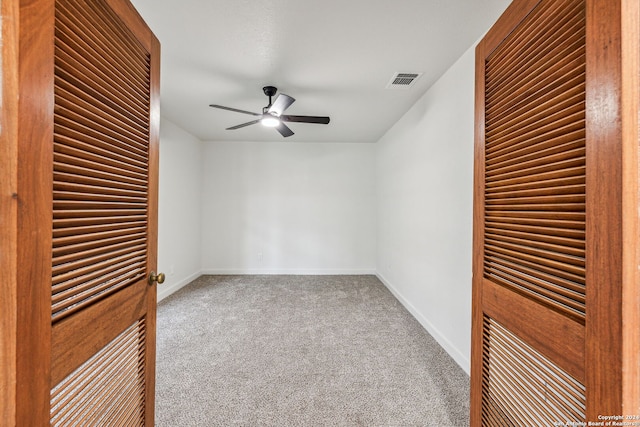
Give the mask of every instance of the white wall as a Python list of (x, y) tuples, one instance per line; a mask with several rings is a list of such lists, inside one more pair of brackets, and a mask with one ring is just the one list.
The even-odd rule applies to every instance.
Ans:
[(158, 255), (158, 270), (166, 274), (166, 282), (158, 287), (158, 299), (160, 300), (199, 276), (201, 271), (201, 240), (200, 226), (201, 222), (202, 154), (202, 143), (196, 138), (163, 117), (161, 121), (160, 132), (159, 206)]
[(276, 142), (206, 142), (203, 155), (204, 173), (202, 231), (202, 266), (205, 273), (359, 274), (375, 272), (376, 225), (375, 202), (375, 144)]
[(378, 275), (423, 325), (468, 373), (469, 369), (471, 325), (471, 271), (474, 114), (474, 48), (465, 53), (377, 144), (377, 187), (378, 240), (377, 263)]

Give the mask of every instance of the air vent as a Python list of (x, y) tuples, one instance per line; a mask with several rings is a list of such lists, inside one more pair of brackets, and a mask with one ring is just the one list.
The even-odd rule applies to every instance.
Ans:
[(386, 88), (398, 88), (405, 89), (411, 87), (415, 82), (423, 73), (398, 72), (393, 75)]

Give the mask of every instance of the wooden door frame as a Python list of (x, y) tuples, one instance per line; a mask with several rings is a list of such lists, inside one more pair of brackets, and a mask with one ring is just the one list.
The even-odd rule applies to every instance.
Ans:
[[(51, 283), (53, 125), (54, 33), (54, 0), (3, 0), (0, 11), (2, 15), (2, 101), (0, 107), (0, 226), (0, 345), (0, 425), (47, 425), (49, 421), (51, 366), (51, 287), (41, 285)], [(149, 204), (148, 274), (157, 264), (157, 219), (158, 183), (160, 45), (128, 0), (106, 0), (107, 4), (121, 17), (150, 53), (152, 58), (150, 122), (149, 171), (150, 186), (148, 190)], [(148, 414), (153, 414), (155, 373), (152, 369), (145, 378), (150, 390), (146, 403)], [(148, 326), (155, 328), (155, 309), (156, 287), (150, 289)], [(155, 334), (148, 334), (149, 350), (146, 354), (147, 362), (155, 364)], [(40, 31), (31, 31), (35, 22)], [(153, 425), (153, 415), (146, 423)]]
[[(640, 72), (640, 5), (638, 0), (586, 0), (587, 84), (586, 88), (587, 146), (586, 260), (587, 272), (586, 310), (585, 341), (584, 353), (587, 420), (598, 421), (598, 415), (640, 415), (640, 276), (639, 180), (640, 118), (639, 98)], [(473, 263), (473, 291), (471, 377), (471, 426), (481, 426), (482, 364), (482, 309), (484, 194), (484, 57), (503, 41), (502, 31), (515, 27), (541, 0), (515, 0), (479, 44), (476, 50), (476, 76)]]
[[(19, 4), (18, 61), (18, 126), (17, 130), (18, 182), (16, 194), (18, 202), (16, 287), (17, 301), (16, 372), (16, 424), (39, 425), (49, 418), (50, 362), (51, 356), (51, 288), (43, 284), (50, 283), (52, 275), (51, 253), (52, 241), (53, 124), (53, 112), (54, 46), (53, 42), (54, 20), (54, 2), (50, 0), (21, 0)], [(34, 29), (37, 22), (42, 31), (27, 31), (30, 27)]]
[(640, 310), (638, 211), (639, 202), (638, 193), (638, 85), (640, 69), (638, 65), (638, 24), (639, 13), (638, 0), (587, 0), (586, 133), (586, 188), (587, 284), (586, 301), (586, 378), (587, 420), (598, 421), (598, 415), (640, 415), (639, 370), (640, 339), (638, 335)]
[(16, 397), (16, 347), (17, 323), (17, 198), (13, 196), (17, 194), (17, 140), (18, 58), (17, 49), (19, 12), (18, 14), (18, 0), (3, 0), (0, 10), (2, 21), (2, 69), (1, 74), (2, 98), (0, 106), (0, 256), (0, 425), (15, 425)]
[(620, 31), (624, 35), (620, 43), (622, 66), (620, 84), (622, 88), (621, 109), (622, 168), (623, 191), (622, 206), (623, 223), (622, 234), (622, 242), (623, 254), (622, 258), (621, 323), (623, 328), (621, 348), (622, 356), (622, 371), (625, 373), (621, 387), (623, 411), (629, 414), (640, 415), (640, 238), (640, 142), (640, 0), (622, 0)]

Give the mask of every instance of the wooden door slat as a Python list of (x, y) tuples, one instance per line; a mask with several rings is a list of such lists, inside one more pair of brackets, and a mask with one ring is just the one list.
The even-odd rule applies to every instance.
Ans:
[(495, 171), (488, 173), (487, 180), (494, 181), (502, 181), (529, 176), (534, 176), (549, 172), (555, 172), (555, 174), (549, 174), (548, 178), (555, 178), (565, 176), (564, 171), (568, 169), (572, 169), (584, 166), (585, 162), (584, 150), (583, 148), (576, 149), (571, 153), (565, 153), (557, 155), (547, 156), (548, 163), (540, 164), (534, 164), (533, 166), (518, 170), (509, 169), (508, 171)]
[[(54, 153), (54, 166), (63, 165), (67, 167), (75, 166), (96, 171), (106, 172), (111, 176), (116, 176), (130, 180), (140, 185), (144, 185), (146, 176), (144, 173), (132, 171), (128, 168), (124, 168), (114, 162), (108, 161), (99, 162), (99, 159), (94, 157), (95, 160), (90, 160), (86, 158), (75, 155), (65, 154), (57, 150)], [(53, 148), (57, 148), (55, 143)]]
[(544, 241), (510, 237), (503, 234), (493, 234), (488, 229), (485, 234), (487, 244), (493, 244), (501, 247), (512, 248), (516, 247), (524, 253), (536, 254), (542, 256), (576, 265), (584, 265), (584, 248), (577, 248), (572, 246), (558, 245)]
[[(116, 46), (122, 43), (113, 41), (119, 37), (108, 37), (103, 34), (105, 30), (99, 20), (69, 2), (64, 1), (59, 3), (59, 12), (58, 17), (59, 21), (76, 34), (91, 34), (95, 36), (92, 39), (92, 47), (95, 51), (96, 55), (108, 58), (113, 52), (119, 50)], [(140, 57), (146, 55), (144, 48), (138, 50), (135, 46), (132, 46), (136, 52), (134, 53), (127, 49), (119, 49), (122, 67), (128, 69), (133, 76), (148, 75), (149, 65), (141, 63)], [(88, 19), (69, 19), (70, 16), (83, 17)]]
[[(572, 52), (583, 49), (585, 34), (575, 30), (584, 27), (584, 14), (577, 14), (569, 21), (555, 34), (547, 34), (545, 38), (537, 40), (535, 51), (528, 51), (533, 53), (527, 57), (521, 62), (517, 62), (510, 67), (504, 67), (507, 71), (494, 75), (487, 73), (486, 77), (491, 87), (499, 90), (503, 90), (508, 87), (513, 86), (514, 80), (523, 85), (529, 84), (545, 72), (547, 67), (556, 63), (563, 58), (568, 52)], [(487, 100), (495, 99), (501, 93), (492, 91), (487, 91)], [(560, 44), (553, 40), (553, 37), (561, 37), (563, 40)]]
[(498, 144), (488, 143), (487, 154), (487, 159), (494, 159), (512, 150), (520, 150), (526, 147), (539, 146), (543, 148), (547, 148), (551, 142), (557, 145), (565, 144), (571, 142), (585, 140), (584, 120), (578, 120), (576, 121), (571, 121), (565, 125), (556, 129), (550, 130), (546, 132), (541, 131), (540, 133), (521, 136), (505, 143)]
[[(523, 66), (519, 69), (517, 64), (513, 67), (509, 67), (509, 71), (502, 80), (494, 79), (485, 74), (487, 84), (486, 97), (487, 106), (498, 107), (504, 102), (509, 102), (521, 95), (521, 92), (508, 92), (506, 88), (513, 87), (526, 89), (533, 88), (539, 88), (542, 83), (544, 85), (563, 74), (559, 71), (571, 63), (576, 68), (584, 67), (584, 61), (574, 62), (574, 59), (584, 54), (584, 33), (572, 35), (561, 43), (556, 43), (553, 49), (547, 51), (543, 60), (527, 67)], [(573, 24), (574, 28), (584, 24), (584, 18), (575, 20)]]
[(516, 272), (504, 268), (498, 264), (490, 263), (490, 268), (488, 267), (486, 277), (514, 291), (522, 294), (529, 298), (546, 306), (550, 307), (568, 317), (574, 319), (584, 322), (585, 303), (577, 298), (568, 297), (563, 293), (558, 292), (556, 287), (534, 279), (523, 276)]
[(114, 157), (119, 153), (121, 159), (143, 166), (148, 165), (148, 158), (143, 147), (130, 144), (128, 140), (124, 140), (117, 134), (112, 132), (107, 128), (99, 129), (98, 125), (91, 127), (84, 123), (78, 122), (79, 116), (73, 116), (74, 113), (67, 110), (68, 117), (61, 115), (56, 115), (56, 119), (54, 127), (56, 143), (77, 147), (86, 151), (91, 151), (91, 147), (102, 148), (101, 155), (107, 153)]
[(87, 120), (100, 124), (116, 132), (124, 138), (137, 144), (143, 148), (147, 142), (146, 135), (131, 125), (131, 121), (127, 120), (121, 120), (120, 117), (109, 116), (106, 112), (76, 95), (69, 92), (58, 85), (56, 88), (56, 107), (61, 107), (63, 108), (56, 108), (56, 113), (63, 115), (65, 110), (64, 109), (76, 112)]
[(580, 224), (570, 224), (562, 223), (563, 227), (561, 228), (549, 226), (548, 224), (541, 225), (537, 222), (515, 219), (516, 220), (503, 219), (499, 221), (495, 221), (491, 218), (487, 218), (485, 222), (486, 229), (511, 231), (520, 232), (531, 234), (538, 236), (544, 236), (573, 239), (582, 242), (581, 245), (586, 246), (584, 242), (585, 236), (584, 228), (577, 228)]
[(546, 48), (549, 44), (539, 43), (538, 37), (542, 33), (550, 34), (555, 29), (566, 27), (570, 25), (570, 21), (580, 14), (581, 3), (573, 1), (573, 3), (553, 4), (543, 8), (537, 8), (532, 11), (528, 19), (520, 23), (507, 38), (503, 38), (499, 49), (494, 50), (488, 57), (485, 72), (488, 77), (512, 68), (513, 64), (533, 49), (542, 47)]
[(80, 252), (76, 251), (72, 251), (65, 254), (53, 257), (52, 261), (54, 268), (59, 265), (75, 262), (86, 259), (90, 259), (95, 256), (109, 253), (125, 248), (132, 249), (137, 248), (141, 245), (145, 245), (145, 239), (141, 238), (128, 240), (120, 240), (115, 242), (105, 244), (89, 250), (84, 250)]
[(90, 133), (105, 135), (112, 140), (122, 141), (122, 144), (137, 149), (139, 153), (144, 154), (147, 141), (137, 135), (130, 133), (126, 130), (112, 124), (103, 118), (97, 117), (92, 117), (86, 111), (81, 108), (77, 108), (71, 103), (61, 98), (59, 98), (60, 103), (56, 104), (55, 111), (55, 116), (57, 123), (69, 123), (73, 129), (81, 131), (87, 129), (91, 129)]
[[(584, 254), (585, 245), (584, 238), (584, 233), (578, 234), (583, 238), (565, 237), (559, 234), (552, 234), (547, 231), (547, 233), (535, 233), (524, 231), (506, 229), (500, 226), (494, 227), (487, 223), (485, 230), (492, 235), (506, 236), (515, 239), (525, 241), (541, 241), (551, 243), (555, 245), (559, 248), (563, 247), (580, 249), (580, 252)], [(540, 229), (536, 229), (537, 232)]]
[[(56, 40), (56, 45), (59, 49), (55, 63), (57, 74), (56, 82), (58, 87), (65, 86), (68, 91), (70, 87), (75, 92), (87, 95), (91, 94), (95, 94), (96, 90), (91, 90), (92, 87), (101, 87), (103, 91), (108, 89), (112, 94), (121, 93), (125, 93), (134, 94), (131, 89), (135, 90), (139, 88), (132, 87), (137, 83), (126, 80), (122, 80), (120, 76), (108, 75), (106, 70), (102, 70), (98, 68), (93, 64), (87, 62), (85, 58), (73, 52), (73, 49), (60, 40)], [(125, 110), (130, 112), (138, 125), (144, 128), (140, 121), (144, 113), (146, 100), (144, 95), (132, 96), (130, 95), (127, 100), (129, 105)], [(75, 79), (83, 85), (73, 85)], [(94, 101), (101, 99), (98, 95)]]
[[(119, 76), (121, 80), (136, 82), (136, 87), (146, 87), (146, 83), (144, 77), (149, 72), (148, 68), (136, 61), (122, 60), (117, 64), (110, 64), (106, 59), (108, 55), (99, 37), (95, 37), (89, 40), (76, 36), (83, 33), (83, 28), (60, 14), (57, 23), (59, 28), (55, 35), (67, 46), (74, 46), (82, 51), (85, 58), (92, 58), (101, 59), (99, 63), (103, 69), (108, 69), (110, 73), (114, 73)], [(141, 95), (148, 99), (148, 94), (144, 93), (124, 94), (125, 98), (132, 99), (132, 95)], [(113, 99), (114, 103), (119, 100)]]
[(569, 221), (584, 230), (585, 213), (581, 211), (577, 212), (555, 211), (526, 211), (522, 210), (502, 211), (495, 209), (487, 213), (487, 217), (498, 218), (503, 218), (507, 217), (512, 218), (517, 218), (520, 220), (532, 219), (537, 221), (540, 220), (545, 220), (549, 221), (550, 226), (556, 226), (554, 221), (558, 221), (557, 226), (561, 226), (564, 221)]
[(584, 164), (580, 164), (576, 166), (570, 166), (562, 165), (562, 167), (550, 171), (534, 172), (510, 178), (496, 179), (494, 176), (491, 181), (486, 183), (485, 187), (487, 192), (494, 189), (520, 185), (539, 185), (540, 183), (569, 178), (576, 178), (585, 179), (585, 173), (586, 169)]
[(512, 85), (503, 87), (493, 93), (493, 99), (487, 99), (487, 105), (488, 109), (487, 116), (489, 122), (507, 112), (524, 101), (529, 101), (539, 99), (536, 95), (541, 95), (563, 86), (567, 82), (577, 76), (585, 74), (584, 64), (585, 60), (585, 52), (577, 48), (581, 41), (577, 41), (573, 46), (567, 46), (563, 52), (559, 52), (552, 63), (546, 64), (543, 68), (536, 70), (536, 74), (529, 75), (526, 84)]
[(138, 76), (148, 76), (150, 66), (149, 55), (146, 50), (130, 32), (128, 28), (124, 28), (117, 23), (118, 19), (95, 7), (99, 5), (92, 3), (84, 7), (80, 7), (67, 1), (60, 1), (60, 10), (66, 9), (66, 17), (73, 16), (79, 18), (67, 22), (74, 33), (92, 35), (92, 41), (100, 50), (100, 55), (118, 61), (122, 67), (129, 67)]
[(510, 194), (506, 197), (499, 198), (497, 197), (487, 197), (486, 200), (487, 208), (490, 209), (496, 205), (510, 206), (511, 208), (518, 209), (520, 205), (551, 205), (555, 204), (559, 206), (570, 204), (584, 204), (586, 195), (578, 193), (574, 193), (572, 194), (557, 194), (534, 196), (522, 196), (514, 194)]
[(571, 280), (552, 274), (546, 272), (539, 268), (531, 268), (521, 262), (515, 262), (503, 256), (498, 256), (491, 254), (486, 256), (485, 266), (489, 264), (494, 265), (501, 265), (510, 270), (517, 271), (524, 275), (544, 282), (553, 284), (557, 287), (558, 292), (567, 296), (576, 295), (580, 295), (583, 297), (578, 297), (580, 301), (584, 302), (585, 289), (584, 278), (582, 278), (582, 283)]
[[(532, 188), (515, 190), (506, 190), (503, 188), (494, 189), (494, 191), (486, 191), (486, 200), (505, 200), (513, 198), (520, 200), (523, 198), (541, 196), (579, 195), (584, 198), (586, 188), (585, 184), (572, 185), (552, 186), (547, 182), (547, 186), (539, 186)], [(575, 178), (579, 182), (584, 180), (580, 177)]]
[(54, 196), (59, 201), (90, 202), (88, 203), (97, 202), (115, 202), (134, 203), (137, 205), (145, 206), (147, 201), (146, 197), (144, 195), (138, 196), (132, 196), (121, 194), (111, 194), (89, 193), (66, 191), (62, 191), (54, 190)]
[(570, 175), (570, 176), (544, 180), (537, 179), (509, 185), (497, 185), (493, 182), (489, 185), (486, 186), (485, 193), (487, 196), (497, 194), (511, 192), (538, 191), (547, 188), (573, 188), (579, 185), (585, 185), (586, 181), (585, 175), (575, 174)]
[[(122, 265), (127, 265), (131, 263), (135, 260), (139, 261), (144, 260), (145, 248), (137, 251), (130, 251), (123, 255), (115, 256), (111, 259), (99, 261), (73, 270), (54, 275), (52, 281), (53, 288), (56, 293), (61, 292), (67, 289), (74, 288), (78, 285), (92, 279), (99, 278), (107, 272), (106, 268)], [(54, 302), (57, 300), (54, 297)]]
[(122, 255), (130, 253), (143, 253), (146, 246), (138, 244), (140, 245), (132, 246), (128, 245), (118, 250), (111, 251), (90, 257), (84, 257), (74, 262), (70, 262), (58, 264), (54, 264), (52, 271), (53, 283), (58, 283), (65, 279), (61, 279), (62, 275), (73, 271), (76, 274), (81, 274), (81, 269), (91, 265), (96, 265), (101, 262), (107, 260), (115, 260)]
[(75, 250), (80, 251), (79, 247), (75, 245), (82, 243), (86, 243), (99, 241), (103, 242), (107, 239), (115, 237), (125, 236), (134, 237), (138, 236), (142, 233), (146, 232), (146, 226), (123, 227), (113, 227), (109, 230), (105, 231), (93, 231), (82, 234), (78, 234), (62, 237), (53, 238), (54, 249), (55, 248), (61, 252), (54, 252), (54, 256), (60, 253), (65, 253), (64, 248), (73, 245)]
[(64, 309), (71, 308), (77, 310), (79, 304), (93, 296), (102, 294), (105, 290), (128, 285), (134, 281), (144, 277), (144, 257), (139, 256), (112, 265), (99, 272), (95, 272), (84, 277), (78, 277), (71, 283), (63, 283), (54, 287), (54, 292), (52, 296), (52, 308), (54, 317), (63, 314), (67, 315), (72, 313), (64, 313)]
[(517, 263), (521, 263), (532, 268), (538, 268), (542, 270), (577, 282), (584, 283), (585, 269), (581, 264), (585, 264), (583, 260), (570, 258), (558, 259), (552, 257), (553, 254), (546, 253), (543, 251), (531, 251), (526, 248), (515, 245), (508, 246), (497, 242), (499, 244), (493, 244), (487, 243), (485, 246), (487, 255), (494, 255), (500, 257), (504, 257)]
[(67, 181), (65, 182), (53, 181), (53, 190), (64, 195), (69, 194), (77, 194), (78, 199), (85, 195), (91, 198), (91, 195), (103, 195), (107, 197), (121, 197), (125, 200), (134, 200), (139, 201), (146, 200), (146, 192), (142, 191), (137, 191), (119, 188), (107, 187), (82, 184)]
[(79, 225), (63, 227), (54, 227), (53, 232), (53, 238), (58, 238), (70, 236), (75, 236), (89, 234), (98, 232), (118, 230), (119, 229), (130, 229), (135, 228), (142, 229), (146, 229), (147, 225), (146, 221), (144, 219), (136, 221), (128, 217), (124, 217), (124, 221), (116, 222), (110, 221), (107, 223), (96, 223), (89, 225)]
[(558, 76), (540, 81), (536, 85), (526, 89), (517, 87), (513, 88), (512, 97), (495, 106), (486, 119), (486, 123), (489, 128), (500, 125), (506, 121), (512, 120), (519, 115), (524, 116), (528, 116), (530, 106), (542, 105), (546, 101), (559, 97), (571, 97), (582, 92), (584, 94), (586, 73), (583, 65), (585, 58), (584, 54), (576, 53), (558, 69)]
[[(132, 127), (142, 134), (148, 133), (147, 128), (148, 124), (144, 120), (146, 112), (143, 105), (135, 105), (135, 101), (127, 103), (128, 105), (122, 100), (118, 103), (114, 103), (108, 96), (104, 95), (96, 89), (102, 87), (96, 84), (95, 77), (90, 73), (80, 75), (85, 81), (93, 83), (93, 86), (80, 80), (69, 73), (67, 68), (62, 68), (62, 64), (58, 64), (56, 69), (57, 73), (56, 86), (73, 95), (100, 109)], [(111, 98), (115, 98), (118, 92), (112, 89)]]
[[(515, 138), (541, 128), (543, 126), (548, 126), (552, 125), (556, 126), (561, 123), (563, 119), (574, 117), (584, 121), (584, 110), (585, 108), (584, 101), (581, 102), (575, 99), (569, 99), (563, 110), (542, 110), (538, 116), (533, 116), (524, 123), (510, 123), (510, 126), (496, 132), (494, 136), (487, 135), (494, 144), (501, 139), (508, 138)], [(501, 160), (493, 156), (487, 159), (487, 166), (500, 161)]]
[(513, 167), (519, 164), (525, 165), (529, 162), (565, 151), (579, 150), (584, 147), (584, 139), (579, 138), (560, 143), (552, 139), (545, 143), (530, 145), (527, 147), (515, 148), (512, 152), (495, 157), (487, 158), (487, 171), (493, 171), (497, 169), (503, 169), (509, 167)]
[(72, 219), (77, 218), (106, 217), (110, 215), (117, 217), (129, 215), (134, 216), (144, 215), (146, 211), (145, 209), (121, 209), (99, 210), (60, 210), (52, 212), (54, 220), (66, 218)]
[(54, 173), (63, 173), (84, 176), (88, 178), (96, 178), (117, 183), (129, 184), (133, 184), (140, 188), (144, 189), (146, 184), (145, 180), (123, 173), (124, 171), (109, 167), (105, 165), (99, 165), (94, 169), (94, 164), (77, 161), (73, 163), (64, 161), (70, 160), (63, 155), (54, 155), (58, 159), (54, 163)]
[(585, 80), (586, 76), (584, 68), (566, 69), (560, 77), (543, 90), (533, 93), (524, 93), (518, 101), (514, 100), (500, 112), (496, 111), (491, 118), (486, 119), (485, 127), (486, 135), (490, 137), (492, 133), (512, 127), (522, 121), (526, 123), (536, 120), (543, 111), (578, 102), (585, 99)]
[(94, 217), (66, 218), (57, 218), (53, 220), (53, 227), (54, 231), (60, 229), (78, 227), (90, 227), (102, 225), (116, 225), (123, 222), (134, 221), (138, 221), (146, 224), (147, 217), (143, 214), (139, 215), (113, 216), (106, 216), (102, 217), (98, 216)]
[(142, 178), (146, 177), (146, 167), (137, 165), (129, 161), (125, 162), (108, 157), (103, 156), (90, 151), (86, 151), (72, 146), (59, 143), (54, 137), (54, 148), (55, 152), (64, 155), (78, 159), (75, 163), (82, 164), (80, 159), (108, 165), (114, 170), (119, 171), (125, 170), (130, 172), (131, 176), (142, 177)]
[(147, 166), (147, 159), (138, 154), (133, 152), (130, 148), (126, 150), (121, 148), (112, 141), (107, 141), (93, 137), (86, 133), (82, 133), (59, 125), (55, 127), (54, 134), (54, 144), (63, 149), (73, 149), (105, 159), (113, 160), (119, 163), (128, 165), (136, 170), (145, 170)]
[(534, 211), (538, 212), (543, 211), (547, 211), (555, 213), (562, 212), (578, 212), (576, 213), (584, 212), (585, 208), (585, 203), (549, 203), (545, 204), (539, 203), (541, 204), (520, 204), (522, 205), (505, 204), (487, 205), (487, 213), (492, 213), (495, 211), (509, 211), (509, 210), (517, 212), (526, 211)]
[(114, 210), (137, 209), (142, 211), (146, 210), (146, 203), (142, 202), (132, 203), (134, 202), (109, 202), (77, 200), (58, 200), (53, 203), (54, 212), (62, 211), (83, 210), (96, 210), (101, 211), (114, 209)]
[(117, 190), (121, 189), (123, 190), (134, 191), (140, 194), (146, 194), (146, 186), (129, 183), (83, 175), (83, 171), (81, 169), (74, 173), (68, 173), (54, 170), (54, 179), (56, 183), (61, 184), (65, 182), (69, 184), (87, 185), (90, 186), (112, 188), (110, 189)]
[[(72, 34), (64, 34), (57, 30), (55, 40), (56, 52), (55, 64), (61, 70), (65, 70), (72, 74), (57, 73), (58, 78), (71, 75), (80, 78), (82, 82), (91, 86), (100, 87), (99, 91), (110, 91), (114, 93), (121, 91), (125, 100), (130, 104), (127, 109), (134, 109), (138, 111), (144, 111), (149, 101), (149, 96), (146, 85), (148, 70), (144, 70), (137, 78), (131, 78), (124, 73), (120, 61), (104, 68), (105, 61), (99, 57), (92, 55), (88, 51), (80, 52), (77, 49), (82, 47), (82, 43), (77, 42), (79, 36)], [(96, 78), (93, 82), (83, 77), (81, 73), (89, 74)], [(117, 72), (114, 67), (121, 70)]]
[(94, 233), (97, 235), (106, 235), (111, 237), (101, 238), (87, 239), (79, 243), (71, 244), (63, 246), (54, 245), (53, 254), (54, 257), (75, 253), (80, 253), (84, 251), (117, 243), (128, 241), (132, 242), (136, 239), (144, 238), (145, 233), (141, 231), (134, 233), (124, 233), (118, 234), (113, 232), (105, 233)]

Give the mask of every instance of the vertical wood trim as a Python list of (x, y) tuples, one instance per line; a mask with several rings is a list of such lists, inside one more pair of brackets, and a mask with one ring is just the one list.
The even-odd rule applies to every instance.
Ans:
[[(148, 225), (149, 229), (148, 242), (148, 266), (147, 277), (152, 269), (157, 272), (158, 209), (159, 156), (160, 95), (160, 42), (152, 35), (150, 52), (151, 56), (150, 95), (150, 127), (149, 154)], [(155, 390), (156, 340), (156, 327), (157, 283), (150, 287), (147, 296), (147, 322), (146, 353), (146, 413), (145, 422), (148, 427), (154, 427)]]
[(622, 302), (623, 210), (623, 151), (621, 121), (621, 94), (623, 90), (621, 78), (621, 19), (622, 13), (620, 0), (588, 0), (586, 38), (587, 53), (586, 112), (586, 237), (587, 241), (586, 252), (586, 346), (587, 350), (585, 364), (586, 376), (587, 420), (595, 421), (600, 414), (622, 415), (622, 386), (623, 382), (622, 361)]
[(20, 0), (19, 59), (18, 160), (18, 196), (17, 293), (17, 405), (16, 412), (19, 425), (47, 425), (49, 421), (49, 396), (51, 345), (51, 251), (52, 217), (53, 100), (54, 0)]
[(511, 3), (477, 46), (475, 53), (475, 101), (474, 186), (473, 229), (472, 288), (472, 325), (470, 411), (470, 426), (475, 427), (482, 425), (482, 375), (483, 353), (483, 311), (482, 302), (484, 250), (484, 218), (485, 156), (485, 60), (508, 35), (530, 12), (542, 0), (523, 0)]
[(2, 89), (2, 98), (0, 102), (0, 341), (0, 425), (10, 426), (15, 424), (16, 379), (17, 276), (17, 200), (14, 196), (17, 192), (17, 127), (18, 73), (18, 36), (19, 4), (17, 0), (2, 0), (0, 10), (2, 22), (1, 55), (2, 67), (0, 74)]
[(485, 136), (485, 54), (486, 44), (483, 39), (476, 48), (475, 69), (475, 133), (474, 156), (474, 190), (473, 213), (472, 300), (472, 337), (471, 360), (471, 384), (470, 395), (471, 401), (470, 426), (480, 426), (482, 417), (482, 405), (483, 323), (482, 291), (484, 250), (484, 189), (485, 163), (484, 158)]
[(622, 413), (626, 415), (640, 415), (640, 230), (639, 219), (640, 197), (639, 190), (640, 172), (639, 154), (640, 146), (640, 106), (640, 0), (622, 0), (622, 57), (622, 118), (623, 158), (623, 284), (622, 294), (623, 356)]

